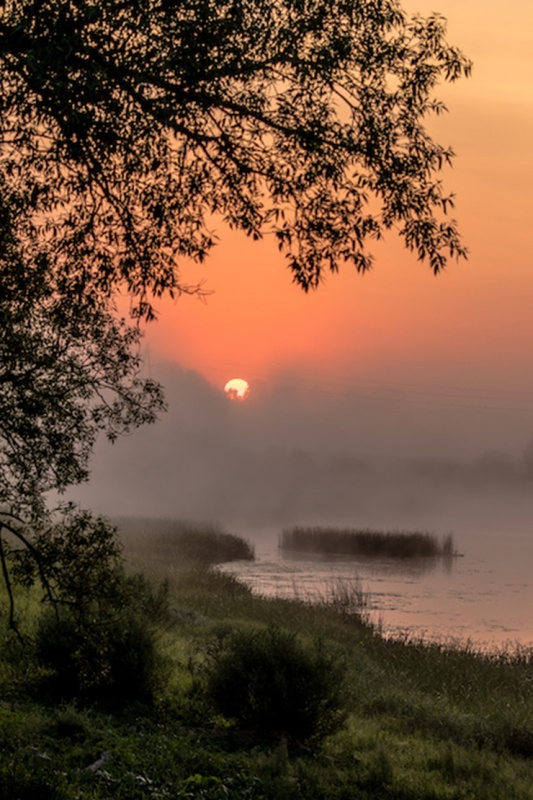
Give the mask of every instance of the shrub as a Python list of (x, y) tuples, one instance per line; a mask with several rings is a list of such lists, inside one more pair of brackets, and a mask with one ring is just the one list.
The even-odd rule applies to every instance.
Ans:
[(157, 650), (154, 632), (143, 617), (132, 609), (125, 609), (102, 621), (81, 622), (65, 609), (58, 613), (48, 612), (42, 616), (38, 626), (36, 640), (36, 654), (39, 662), (48, 672), (38, 689), (50, 701), (75, 699), (83, 703), (96, 705), (108, 708), (118, 708), (137, 702), (148, 703), (152, 701), (161, 675), (162, 662)]
[(272, 627), (240, 632), (230, 637), (210, 674), (208, 681), (208, 696), (222, 714), (237, 721), (240, 725), (254, 729), (261, 735), (287, 736), (298, 741), (317, 741), (338, 729), (344, 723), (343, 690), (344, 669), (341, 664), (325, 652), (320, 641), (313, 646), (305, 646), (294, 634)]
[(13, 765), (9, 764), (0, 766), (0, 797), (15, 800), (64, 800), (67, 796), (60, 786), (54, 781), (54, 777), (47, 775), (43, 776), (30, 772), (26, 765)]
[(148, 580), (141, 572), (126, 576), (125, 585), (126, 602), (134, 602), (135, 608), (151, 622), (159, 627), (166, 628), (172, 627), (176, 621), (176, 611), (171, 605), (170, 584), (167, 578), (159, 582)]

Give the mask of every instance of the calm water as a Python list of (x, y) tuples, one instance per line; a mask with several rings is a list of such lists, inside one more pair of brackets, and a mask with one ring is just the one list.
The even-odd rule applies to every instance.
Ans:
[(221, 569), (234, 575), (258, 593), (267, 596), (299, 597), (308, 600), (324, 595), (328, 587), (339, 581), (353, 582), (357, 577), (369, 597), (370, 619), (381, 624), (384, 635), (400, 636), (406, 633), (429, 640), (469, 641), (478, 648), (513, 647), (518, 643), (533, 646), (533, 535), (524, 529), (503, 533), (494, 522), (478, 532), (454, 530), (454, 539), (458, 550), (464, 555), (453, 560), (405, 564), (392, 561), (359, 560), (327, 562), (284, 557), (277, 549), (278, 531), (270, 530), (249, 538), (256, 546), (256, 561), (222, 565)]

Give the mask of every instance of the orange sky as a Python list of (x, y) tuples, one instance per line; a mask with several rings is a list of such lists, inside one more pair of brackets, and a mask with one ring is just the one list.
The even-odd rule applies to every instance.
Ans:
[(523, 0), (408, 0), (403, 7), (424, 13), (437, 10), (449, 19), (449, 41), (461, 47), (474, 62), (474, 76), (440, 91), (451, 112), (431, 125), (438, 141), (452, 145), (457, 153), (454, 168), (444, 174), (446, 186), (458, 195), (455, 213), (471, 253), (469, 261), (450, 265), (446, 273), (437, 278), (392, 238), (375, 248), (375, 270), (362, 277), (347, 268), (338, 276), (331, 276), (318, 292), (306, 296), (293, 284), (283, 259), (269, 241), (254, 243), (237, 234), (219, 230), (221, 242), (205, 265), (188, 269), (184, 276), (192, 281), (202, 277), (213, 294), (203, 303), (188, 297), (162, 304), (159, 322), (150, 326), (146, 343), (149, 363), (168, 359), (200, 372), (210, 383), (222, 387), (230, 377), (241, 376), (260, 386), (288, 380), (333, 390), (387, 384), (407, 388), (413, 385), (476, 387), (502, 392), (533, 388), (533, 243), (533, 156), (533, 51), (530, 40), (533, 23), (533, 5)]

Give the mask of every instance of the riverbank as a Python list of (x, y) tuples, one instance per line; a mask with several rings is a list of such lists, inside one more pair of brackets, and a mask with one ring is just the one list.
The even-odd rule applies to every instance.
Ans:
[[(204, 560), (198, 566), (168, 530), (158, 542), (154, 527), (144, 536), (140, 527), (134, 535), (124, 530), (125, 554), (132, 570), (142, 570), (148, 579), (167, 582), (159, 594), (158, 642), (166, 663), (166, 678), (151, 706), (138, 705), (113, 714), (71, 702), (54, 706), (34, 702), (27, 679), (32, 670), (4, 631), (0, 661), (0, 797), (63, 800), (117, 798), (256, 798), (260, 800), (346, 800), (364, 798), (394, 798), (402, 800), (533, 798), (533, 654), (524, 649), (483, 657), (470, 650), (410, 641), (385, 641), (366, 619), (361, 597), (331, 594), (319, 607), (281, 598), (260, 599), (230, 576), (212, 572)], [(344, 669), (345, 681), (343, 727), (315, 744), (240, 726), (214, 709), (203, 691), (205, 673), (218, 646), (235, 632), (277, 628), (295, 636), (302, 646), (313, 647), (317, 644)]]

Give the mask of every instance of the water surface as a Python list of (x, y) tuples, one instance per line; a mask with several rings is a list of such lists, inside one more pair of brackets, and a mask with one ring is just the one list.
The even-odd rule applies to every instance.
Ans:
[(504, 532), (488, 525), (484, 530), (454, 533), (455, 542), (462, 556), (454, 559), (416, 560), (339, 559), (323, 560), (278, 552), (278, 531), (274, 529), (249, 537), (256, 545), (256, 561), (222, 565), (221, 569), (234, 575), (257, 593), (266, 596), (297, 597), (310, 601), (324, 596), (330, 587), (340, 580), (350, 583), (358, 579), (369, 598), (368, 612), (372, 621), (380, 625), (385, 635), (418, 637), (428, 640), (468, 642), (480, 649), (513, 648), (517, 645), (533, 645), (533, 538), (527, 530), (515, 530)]

